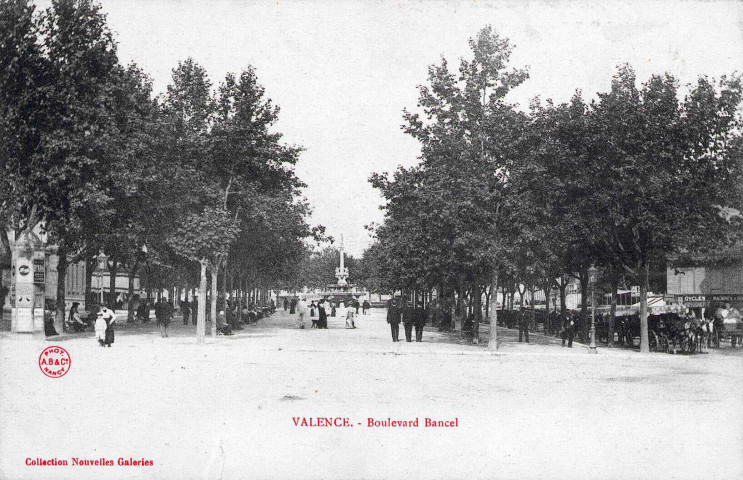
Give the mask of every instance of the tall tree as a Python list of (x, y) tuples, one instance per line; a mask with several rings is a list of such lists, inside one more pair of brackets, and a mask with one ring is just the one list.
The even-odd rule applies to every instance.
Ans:
[(595, 179), (601, 179), (589, 198), (597, 214), (607, 218), (609, 226), (605, 242), (612, 255), (621, 262), (623, 269), (637, 279), (640, 286), (641, 336), (641, 351), (648, 352), (647, 303), (650, 265), (654, 257), (666, 256), (675, 252), (719, 247), (721, 241), (740, 228), (740, 220), (727, 217), (724, 212), (740, 206), (740, 199), (728, 196), (729, 186), (742, 180), (728, 162), (729, 148), (738, 134), (740, 119), (737, 111), (741, 100), (740, 78), (723, 78), (717, 86), (702, 77), (683, 102), (679, 100), (677, 81), (672, 77), (654, 75), (638, 89), (634, 72), (629, 66), (622, 66), (614, 78), (610, 92), (600, 95), (594, 110), (598, 130), (593, 152)]
[[(405, 131), (421, 142), (421, 165), (409, 171), (400, 170), (392, 180), (378, 176), (372, 179), (388, 201), (386, 223), (394, 218), (395, 199), (415, 199), (414, 215), (419, 218), (416, 229), (407, 229), (398, 244), (414, 244), (408, 241), (411, 231), (420, 236), (417, 244), (426, 245), (420, 255), (429, 258), (422, 266), (425, 271), (449, 272), (440, 277), (449, 278), (450, 285), (471, 285), (475, 306), (474, 343), (478, 343), (481, 294), (487, 284), (494, 293), (498, 288), (498, 273), (502, 268), (503, 250), (507, 243), (504, 238), (509, 165), (519, 159), (518, 146), (523, 119), (505, 99), (509, 91), (529, 77), (525, 69), (509, 69), (508, 64), (512, 50), (509, 40), (500, 36), (490, 27), (486, 27), (470, 40), (471, 60), (461, 60), (458, 75), (450, 73), (446, 60), (429, 68), (428, 85), (420, 87), (419, 107), (424, 114), (405, 112)], [(396, 195), (393, 184), (404, 179), (415, 186), (415, 192)], [(385, 232), (391, 225), (380, 228), (379, 237), (382, 244), (402, 230), (394, 230), (392, 235)], [(491, 347), (497, 348), (496, 329), (491, 327)], [(431, 259), (438, 264), (434, 269), (428, 268)], [(397, 217), (396, 222), (407, 223)]]
[(5, 96), (3, 110), (10, 114), (3, 130), (4, 136), (14, 130), (22, 135), (11, 143), (11, 150), (4, 157), (4, 170), (13, 173), (11, 195), (8, 200), (16, 225), (31, 228), (40, 220), (52, 243), (57, 246), (58, 262), (57, 309), (55, 324), (60, 328), (64, 318), (65, 298), (65, 279), (69, 255), (75, 254), (81, 247), (83, 237), (80, 233), (84, 227), (91, 228), (90, 220), (103, 217), (111, 202), (106, 183), (114, 166), (117, 131), (115, 93), (120, 71), (114, 41), (99, 6), (89, 1), (55, 0), (50, 7), (34, 17), (26, 2), (3, 3), (1, 16), (7, 20), (15, 14), (18, 28), (2, 29), (8, 36), (2, 44), (9, 50), (1, 56), (11, 62), (0, 82), (16, 95), (15, 99)]

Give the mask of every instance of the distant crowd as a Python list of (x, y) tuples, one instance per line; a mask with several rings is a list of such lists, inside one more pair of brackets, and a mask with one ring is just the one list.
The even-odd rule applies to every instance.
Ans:
[(322, 298), (316, 301), (313, 298), (308, 305), (306, 297), (283, 299), (283, 307), (286, 312), (288, 310), (291, 315), (298, 314), (298, 327), (304, 330), (306, 320), (311, 320), (311, 328), (324, 329), (328, 329), (328, 316), (333, 317), (339, 317), (345, 319), (345, 327), (349, 329), (357, 329), (356, 318), (359, 314), (359, 309), (361, 309), (363, 315), (367, 315), (371, 307), (368, 299), (361, 302), (356, 298), (352, 298), (348, 299), (348, 307), (343, 299), (335, 303), (331, 298)]
[[(81, 312), (79, 308), (79, 302), (74, 302), (66, 318), (64, 326), (65, 331), (72, 333), (78, 333), (88, 331), (92, 328), (100, 345), (110, 347), (114, 342), (114, 327), (116, 320), (115, 312), (106, 306), (93, 305), (89, 312)], [(263, 305), (259, 305), (253, 302), (239, 302), (235, 300), (228, 300), (218, 299), (218, 312), (216, 316), (216, 328), (219, 335), (232, 335), (234, 330), (239, 330), (248, 324), (271, 315), (275, 310), (275, 304), (273, 300)], [(154, 310), (155, 321), (162, 337), (165, 338), (169, 336), (168, 328), (176, 313), (176, 309), (173, 304), (163, 297), (159, 301), (153, 302), (135, 297), (132, 306), (134, 317), (130, 320), (137, 323), (146, 323), (150, 321), (150, 313)], [(179, 307), (182, 317), (183, 325), (196, 325), (198, 320), (198, 299), (180, 301)], [(208, 308), (205, 315), (205, 322), (211, 322), (210, 313)], [(53, 329), (53, 322), (45, 322), (45, 329), (47, 324)]]

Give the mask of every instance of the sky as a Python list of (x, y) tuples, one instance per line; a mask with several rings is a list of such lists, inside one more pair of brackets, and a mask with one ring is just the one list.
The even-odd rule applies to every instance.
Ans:
[(617, 65), (628, 61), (636, 70), (639, 82), (656, 73), (670, 72), (684, 85), (703, 75), (714, 77), (743, 70), (743, 4), (739, 2), (644, 1), (640, 2), (516, 1), (269, 1), (101, 0), (119, 44), (120, 61), (134, 61), (152, 76), (156, 93), (163, 92), (178, 61), (191, 57), (206, 68), (215, 86), (230, 72), (238, 72), (252, 64), (269, 97), (282, 108), (277, 127), (286, 142), (305, 147), (295, 171), (308, 186), (304, 192), (314, 211), (310, 223), (323, 225), (338, 240), (343, 234), (347, 251), (358, 257), (371, 241), (363, 225), (383, 220), (382, 199), (367, 181), (372, 172), (388, 172), (417, 163), (419, 144), (401, 130), (403, 108), (414, 109), (419, 95), (416, 86), (426, 82), (428, 65), (439, 62), (443, 54), (455, 68), (460, 57), (469, 57), (468, 39), (489, 24), (515, 45), (511, 65), (530, 68), (530, 79), (511, 93), (510, 99), (526, 106), (535, 95), (564, 103), (579, 88), (587, 99), (608, 88)]

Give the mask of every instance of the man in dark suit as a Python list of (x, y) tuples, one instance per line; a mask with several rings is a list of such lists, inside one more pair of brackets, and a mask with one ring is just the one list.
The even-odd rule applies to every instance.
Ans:
[(529, 343), (529, 322), (530, 320), (528, 312), (522, 307), (520, 309), (518, 322), (519, 330), (519, 342), (523, 342), (522, 338), (525, 336), (526, 343)]
[(564, 346), (567, 339), (569, 349), (572, 348), (572, 344), (574, 336), (574, 322), (568, 314), (562, 313), (560, 317), (562, 326), (562, 346)]
[(405, 332), (406, 342), (412, 342), (412, 333), (414, 321), (414, 310), (408, 303), (408, 302), (403, 299), (401, 300), (402, 320)]
[(387, 307), (387, 323), (390, 324), (392, 338), (394, 342), (399, 342), (399, 336), (400, 312), (396, 302), (394, 299), (389, 299)]
[(415, 331), (416, 342), (422, 342), (422, 337), (424, 326), (426, 322), (426, 313), (423, 308), (420, 302), (414, 310), (413, 316)]
[(169, 303), (165, 301), (164, 297), (161, 297), (160, 301), (155, 305), (155, 313), (157, 324), (160, 329), (161, 335), (163, 338), (168, 336), (167, 327), (171, 320), (173, 308)]

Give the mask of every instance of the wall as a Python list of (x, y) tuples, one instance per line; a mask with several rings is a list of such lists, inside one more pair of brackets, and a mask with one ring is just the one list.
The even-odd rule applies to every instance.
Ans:
[(682, 268), (677, 271), (671, 268), (667, 269), (667, 280), (668, 294), (678, 295), (683, 294), (743, 294), (743, 260), (739, 262), (722, 266)]

